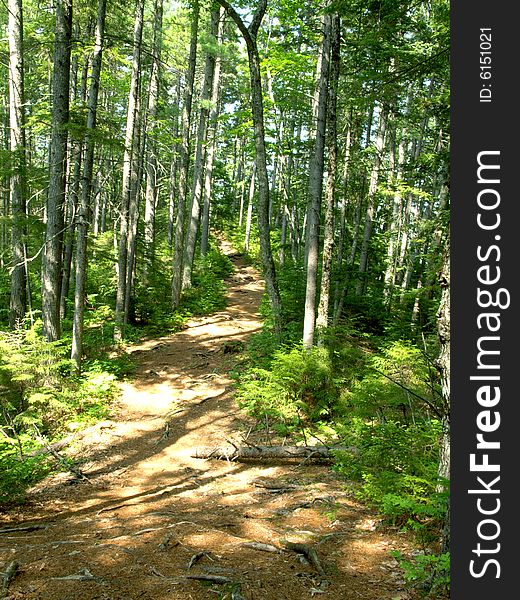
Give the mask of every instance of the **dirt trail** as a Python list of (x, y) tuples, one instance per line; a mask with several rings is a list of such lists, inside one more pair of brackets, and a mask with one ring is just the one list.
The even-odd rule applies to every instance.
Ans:
[[(264, 287), (257, 272), (234, 256), (236, 270), (228, 282), (228, 308), (210, 317), (191, 320), (183, 332), (137, 345), (131, 350), (139, 364), (135, 378), (122, 384), (122, 394), (111, 421), (101, 423), (68, 454), (82, 460), (81, 469), (89, 479), (81, 481), (63, 473), (49, 478), (31, 491), (27, 505), (2, 515), (0, 530), (0, 572), (16, 560), (20, 570), (10, 584), (6, 598), (67, 600), (208, 599), (217, 598), (283, 600), (299, 600), (319, 595), (329, 599), (376, 600), (409, 598), (396, 562), (389, 555), (390, 549), (410, 550), (405, 538), (394, 530), (383, 529), (363, 507), (349, 499), (344, 482), (336, 478), (327, 467), (296, 464), (244, 464), (192, 459), (189, 452), (194, 446), (223, 445), (228, 440), (239, 442), (255, 424), (236, 407), (229, 372), (235, 361), (233, 348), (262, 326), (257, 312)], [(324, 572), (295, 552), (269, 552), (243, 544), (257, 542), (281, 548), (284, 540), (307, 544), (315, 549)], [(216, 583), (187, 578), (194, 575), (226, 578), (229, 583)], [(252, 432), (250, 439), (260, 440), (261, 433)], [(223, 250), (232, 256), (232, 249), (224, 242)]]

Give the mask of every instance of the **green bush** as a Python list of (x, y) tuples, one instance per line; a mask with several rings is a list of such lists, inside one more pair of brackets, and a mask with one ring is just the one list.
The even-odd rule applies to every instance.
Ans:
[(237, 396), (239, 404), (257, 416), (267, 413), (276, 419), (287, 420), (297, 420), (300, 416), (313, 421), (329, 419), (334, 411), (335, 402), (338, 396), (338, 383), (333, 376), (331, 360), (328, 349), (321, 347), (308, 350), (297, 348), (286, 351), (281, 350), (275, 351), (269, 369), (253, 367), (241, 381)]
[(436, 554), (417, 554), (411, 561), (404, 558), (401, 552), (397, 551), (392, 551), (392, 555), (399, 563), (404, 572), (405, 580), (416, 587), (420, 587), (426, 593), (435, 593), (444, 597), (448, 597), (450, 581), (450, 553)]
[[(108, 416), (111, 401), (117, 396), (116, 374), (107, 372), (107, 363), (101, 358), (86, 364), (82, 377), (70, 376), (70, 360), (65, 356), (70, 350), (63, 342), (49, 343), (43, 340), (38, 332), (39, 324), (35, 328), (13, 332), (0, 332), (0, 502), (21, 499), (25, 488), (47, 474), (51, 468), (52, 460), (31, 456), (31, 452), (42, 445), (41, 436), (50, 442), (68, 433), (70, 424), (75, 423), (76, 429)], [(111, 365), (118, 365), (117, 359)]]

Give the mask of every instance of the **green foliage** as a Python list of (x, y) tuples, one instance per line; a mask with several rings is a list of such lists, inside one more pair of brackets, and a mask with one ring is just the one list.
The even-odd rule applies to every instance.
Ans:
[(337, 397), (337, 383), (333, 377), (331, 360), (327, 348), (315, 348), (308, 350), (294, 348), (286, 352), (281, 350), (275, 351), (269, 369), (261, 368), (252, 368), (242, 379), (238, 393), (238, 402), (253, 414), (260, 416), (266, 413), (279, 420), (297, 422), (300, 417), (316, 421), (330, 419), (334, 409), (334, 402)]
[(396, 341), (385, 345), (380, 352), (372, 355), (367, 362), (367, 368), (364, 374), (346, 395), (346, 399), (352, 407), (356, 414), (367, 417), (376, 414), (382, 419), (387, 418), (398, 418), (407, 423), (414, 420), (430, 404), (435, 405), (435, 390), (431, 389), (430, 375), (428, 365), (419, 349), (408, 341)]
[(44, 477), (51, 471), (51, 463), (47, 457), (40, 455), (32, 457), (26, 457), (21, 461), (15, 448), (8, 443), (0, 442), (0, 505), (9, 502), (19, 502), (23, 501), (24, 493), (28, 487)]
[(86, 364), (82, 377), (70, 377), (70, 360), (64, 356), (70, 350), (64, 342), (54, 343), (45, 342), (38, 333), (39, 323), (34, 328), (12, 332), (0, 332), (0, 435), (0, 502), (22, 499), (25, 488), (47, 474), (52, 467), (50, 460), (30, 454), (41, 446), (40, 435), (49, 440), (58, 439), (72, 428), (78, 429), (108, 416), (111, 401), (117, 396), (116, 373), (122, 373), (122, 361), (115, 360), (110, 366), (108, 359), (99, 358)]
[(392, 555), (398, 561), (401, 568), (404, 572), (405, 580), (417, 587), (421, 587), (426, 593), (448, 594), (450, 579), (450, 553), (436, 554), (418, 554), (410, 560), (405, 559), (400, 551), (392, 551)]
[(184, 292), (182, 297), (181, 308), (193, 315), (206, 315), (216, 311), (221, 310), (226, 307), (226, 287), (223, 280), (232, 274), (234, 268), (230, 260), (216, 249), (212, 248), (208, 252), (204, 258), (196, 265), (193, 274), (193, 283), (192, 287)]

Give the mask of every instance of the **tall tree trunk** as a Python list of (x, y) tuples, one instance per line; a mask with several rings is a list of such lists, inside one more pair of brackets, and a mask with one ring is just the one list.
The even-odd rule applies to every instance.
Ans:
[(132, 182), (132, 167), (134, 163), (134, 154), (136, 147), (135, 140), (139, 87), (144, 4), (144, 0), (137, 0), (135, 11), (132, 70), (127, 113), (123, 167), (120, 218), (120, 233), (118, 257), (118, 280), (116, 298), (115, 325), (114, 330), (114, 339), (117, 343), (122, 340), (124, 332), (125, 316), (125, 307), (127, 276), (128, 252), (129, 218)]
[[(213, 168), (216, 145), (216, 140), (218, 125), (220, 78), (222, 59), (218, 51), (215, 61), (211, 102), (209, 141), (207, 145), (203, 195), (202, 221), (201, 228), (201, 256), (205, 256), (207, 252), (208, 248), (210, 221), (210, 215), (211, 197), (213, 178)], [(225, 18), (225, 11), (221, 6), (218, 15), (217, 43), (220, 47), (223, 41), (223, 37)]]
[(218, 0), (234, 21), (242, 35), (247, 46), (250, 76), (252, 117), (254, 126), (258, 191), (258, 224), (260, 239), (260, 251), (264, 277), (271, 308), (274, 328), (277, 335), (281, 334), (283, 321), (282, 306), (270, 241), (269, 210), (269, 182), (266, 157), (264, 116), (260, 62), (257, 43), (257, 34), (267, 7), (267, 0), (261, 0), (248, 28), (240, 16), (226, 0)]
[[(66, 189), (67, 204), (65, 213), (64, 234), (63, 271), (60, 299), (60, 316), (62, 320), (66, 315), (67, 301), (69, 293), (75, 232), (75, 220), (78, 203), (82, 164), (84, 147), (82, 139), (69, 140), (68, 167), (68, 179)], [(79, 101), (83, 107), (86, 101), (88, 71), (90, 61), (89, 57), (85, 57), (80, 85), (78, 85), (78, 58), (74, 57), (72, 61), (72, 75), (71, 97)], [(79, 26), (75, 26), (75, 35), (79, 36)], [(90, 36), (90, 23), (87, 28), (86, 37)]]
[(77, 373), (81, 372), (81, 360), (83, 348), (83, 333), (87, 270), (87, 238), (89, 218), (89, 211), (91, 203), (94, 154), (95, 147), (94, 132), (96, 125), (100, 78), (102, 63), (102, 51), (107, 0), (99, 0), (94, 49), (93, 51), (91, 80), (88, 101), (88, 108), (85, 139), (85, 153), (77, 229), (76, 258), (75, 301), (71, 358)]
[(124, 326), (128, 323), (131, 316), (132, 301), (134, 288), (137, 250), (138, 225), (140, 212), (139, 197), (144, 165), (143, 161), (144, 153), (145, 137), (143, 133), (144, 129), (142, 122), (144, 119), (141, 108), (141, 97), (138, 93), (136, 112), (134, 139), (134, 147), (132, 151), (131, 183), (130, 188), (128, 233), (127, 242), (127, 257), (125, 290), (124, 309)]
[(24, 319), (27, 306), (27, 288), (25, 254), (26, 206), (25, 186), (26, 166), (25, 143), (24, 76), (23, 53), (23, 19), (22, 0), (8, 0), (9, 73), (9, 112), (10, 142), (9, 146), (14, 158), (13, 162), (15, 166), (10, 177), (10, 199), (12, 215), (12, 256), (9, 323), (11, 328), (16, 328)]
[(155, 0), (154, 19), (154, 31), (153, 50), (152, 71), (150, 81), (148, 98), (147, 133), (146, 184), (144, 222), (144, 262), (143, 277), (146, 283), (149, 270), (154, 260), (155, 226), (155, 215), (157, 206), (159, 183), (158, 170), (157, 151), (154, 128), (156, 123), (159, 93), (162, 35), (163, 9), (163, 0)]
[(314, 342), (314, 335), (316, 315), (317, 278), (319, 254), (319, 230), (321, 199), (323, 188), (324, 154), (329, 75), (331, 32), (332, 16), (327, 14), (322, 17), (323, 38), (321, 49), (321, 59), (318, 63), (317, 83), (314, 101), (316, 121), (314, 150), (309, 168), (309, 203), (307, 212), (306, 259), (306, 284), (305, 307), (303, 334), (303, 348), (311, 348)]
[(253, 206), (255, 187), (256, 167), (256, 163), (253, 163), (251, 174), (249, 190), (246, 223), (245, 237), (244, 244), (244, 250), (246, 253), (249, 252), (250, 242), (250, 237), (252, 220)]
[[(190, 212), (188, 216), (188, 223), (184, 253), (182, 281), (182, 290), (191, 287), (196, 243), (199, 227), (204, 176), (205, 154), (207, 142), (208, 123), (210, 110), (208, 105), (212, 97), (216, 60), (213, 48), (209, 48), (206, 56), (203, 82), (202, 87), (201, 100), (194, 168)], [(211, 37), (216, 40), (218, 35), (219, 19), (219, 9), (211, 12)]]
[(62, 266), (62, 247), (66, 178), (67, 134), (67, 126), (69, 119), (69, 89), (71, 46), (72, 0), (56, 0), (56, 21), (52, 85), (52, 129), (49, 158), (49, 186), (46, 207), (46, 224), (45, 247), (42, 260), (42, 309), (43, 333), (48, 341), (54, 341), (60, 338), (61, 332), (59, 308), (60, 310), (60, 301)]
[[(174, 237), (175, 215), (175, 204), (178, 197), (178, 178), (179, 156), (178, 143), (175, 143), (174, 152), (170, 168), (170, 185), (168, 207), (168, 234), (167, 232), (168, 247), (171, 249), (173, 245)], [(178, 137), (179, 127), (179, 115), (175, 114), (173, 121), (173, 128), (172, 135), (175, 140)], [(181, 81), (180, 76), (177, 81), (175, 100), (177, 107), (180, 103), (181, 93), (180, 91)]]
[[(440, 352), (436, 362), (440, 373), (442, 397), (444, 404), (438, 473), (440, 480), (437, 491), (447, 490), (444, 482), (450, 478), (450, 241), (448, 232), (443, 258), (443, 262), (440, 277), (441, 291), (441, 300), (437, 315), (437, 326), (440, 345)], [(450, 548), (450, 514), (448, 501), (447, 511), (441, 543), (441, 552), (447, 552)]]
[(387, 254), (387, 267), (385, 273), (385, 288), (384, 292), (387, 299), (387, 306), (389, 310), (391, 309), (393, 290), (396, 280), (396, 256), (398, 226), (403, 207), (403, 199), (400, 187), (403, 182), (403, 169), (405, 160), (406, 148), (406, 141), (403, 137), (399, 143), (397, 165), (397, 169), (395, 177), (395, 183), (397, 187), (393, 200), (389, 228), (389, 236)]
[(335, 191), (338, 147), (337, 142), (337, 95), (339, 78), (341, 31), (340, 18), (337, 14), (332, 17), (331, 36), (331, 51), (330, 86), (328, 104), (328, 145), (329, 149), (328, 170), (328, 177), (326, 191), (326, 202), (324, 240), (322, 259), (322, 271), (319, 303), (316, 324), (317, 329), (325, 329), (328, 324), (328, 319), (331, 275), (334, 245), (334, 225)]
[(379, 118), (379, 123), (375, 149), (376, 153), (371, 173), (368, 194), (368, 203), (365, 221), (365, 225), (361, 247), (359, 268), (358, 271), (359, 277), (356, 288), (356, 294), (361, 295), (364, 290), (368, 259), (368, 251), (372, 230), (375, 211), (375, 207), (376, 193), (380, 168), (382, 160), (382, 153), (384, 145), (387, 113), (387, 106), (381, 106)]
[(177, 215), (176, 219), (172, 282), (172, 308), (176, 310), (180, 301), (182, 286), (184, 239), (184, 225), (188, 185), (188, 175), (190, 155), (191, 119), (197, 52), (200, 7), (198, 0), (194, 0), (191, 23), (191, 37), (189, 58), (182, 117), (182, 139), (180, 147), (180, 162)]

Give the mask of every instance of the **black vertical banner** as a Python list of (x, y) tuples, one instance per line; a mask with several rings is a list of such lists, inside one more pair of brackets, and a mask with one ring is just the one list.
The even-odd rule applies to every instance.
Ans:
[(520, 563), (518, 558), (520, 458), (520, 386), (513, 384), (520, 373), (520, 349), (518, 303), (513, 277), (520, 272), (520, 228), (516, 218), (520, 201), (520, 104), (516, 89), (520, 74), (518, 63), (520, 32), (514, 2), (452, 0), (451, 7), (452, 58), (451, 66), (452, 136), (451, 202), (452, 218), (451, 304), (452, 500), (451, 518), (452, 594), (453, 600), (496, 600), (517, 596)]

